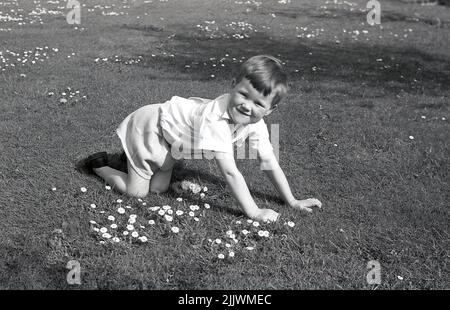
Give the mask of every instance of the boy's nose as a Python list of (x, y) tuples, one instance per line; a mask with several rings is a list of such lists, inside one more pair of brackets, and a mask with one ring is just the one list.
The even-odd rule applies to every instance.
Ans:
[(250, 108), (247, 102), (243, 102), (245, 103), (242, 103), (241, 107), (243, 108), (241, 109), (245, 111), (243, 112), (249, 112), (250, 110)]

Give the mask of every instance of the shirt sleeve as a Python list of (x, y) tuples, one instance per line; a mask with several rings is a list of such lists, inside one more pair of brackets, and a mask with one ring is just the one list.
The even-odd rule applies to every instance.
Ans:
[(227, 121), (208, 118), (206, 118), (200, 129), (200, 139), (199, 148), (203, 150), (217, 151), (218, 152), (233, 153), (231, 132)]
[(267, 126), (262, 118), (261, 120), (256, 123), (251, 125), (248, 138), (249, 138), (249, 147), (257, 152), (261, 155), (263, 155), (273, 151), (272, 145), (270, 141), (269, 134)]

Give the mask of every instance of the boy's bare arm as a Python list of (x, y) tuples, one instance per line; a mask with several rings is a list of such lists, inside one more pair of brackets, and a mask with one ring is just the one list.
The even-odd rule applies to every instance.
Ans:
[(271, 152), (259, 157), (261, 168), (264, 171), (280, 194), (283, 200), (290, 206), (294, 208), (310, 212), (312, 211), (311, 207), (317, 207), (321, 208), (322, 204), (319, 200), (313, 198), (302, 200), (297, 200), (293, 195), (286, 177), (277, 160), (273, 152)]
[(253, 199), (243, 176), (237, 168), (232, 154), (222, 153), (216, 152), (215, 157), (217, 163), (230, 189), (233, 196), (237, 201), (247, 216), (253, 219), (261, 221), (274, 221), (278, 218), (278, 213), (270, 209), (259, 209)]

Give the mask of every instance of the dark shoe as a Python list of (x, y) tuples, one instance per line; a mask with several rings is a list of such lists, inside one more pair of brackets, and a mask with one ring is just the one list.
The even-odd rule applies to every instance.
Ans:
[(96, 168), (105, 167), (103, 166), (108, 166), (107, 156), (107, 152), (98, 152), (78, 162), (76, 166), (77, 170), (83, 173), (88, 174), (95, 174), (93, 169)]
[(107, 153), (105, 152), (99, 152), (89, 156), (86, 160), (86, 166), (88, 169), (99, 168), (103, 167), (108, 165), (107, 157)]
[(108, 154), (107, 158), (108, 160), (108, 166), (114, 169), (127, 173), (127, 158), (124, 152), (120, 152), (122, 153), (118, 153)]

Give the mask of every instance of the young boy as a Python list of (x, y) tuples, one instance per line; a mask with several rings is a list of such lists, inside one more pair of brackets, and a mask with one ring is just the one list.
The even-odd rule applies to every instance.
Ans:
[(262, 168), (285, 202), (291, 207), (312, 213), (312, 207), (321, 207), (321, 202), (316, 199), (296, 200), (292, 194), (287, 180), (274, 154), (269, 138), (268, 130), (263, 118), (271, 113), (286, 95), (287, 91), (286, 75), (282, 72), (282, 63), (272, 56), (260, 55), (249, 59), (243, 64), (230, 92), (212, 100), (192, 97), (187, 99), (175, 96), (163, 104), (155, 104), (144, 106), (125, 118), (118, 128), (117, 132), (127, 157), (128, 173), (124, 173), (107, 166), (106, 152), (94, 154), (87, 159), (86, 165), (107, 182), (121, 192), (136, 197), (144, 197), (151, 191), (158, 193), (165, 192), (169, 187), (173, 166), (176, 160), (185, 157), (190, 157), (194, 152), (194, 158), (206, 157), (215, 159), (234, 197), (246, 215), (256, 221), (272, 222), (277, 220), (278, 213), (270, 209), (260, 209), (255, 203), (243, 177), (237, 168), (234, 160), (232, 143), (244, 141), (248, 137), (251, 150), (256, 152)]

